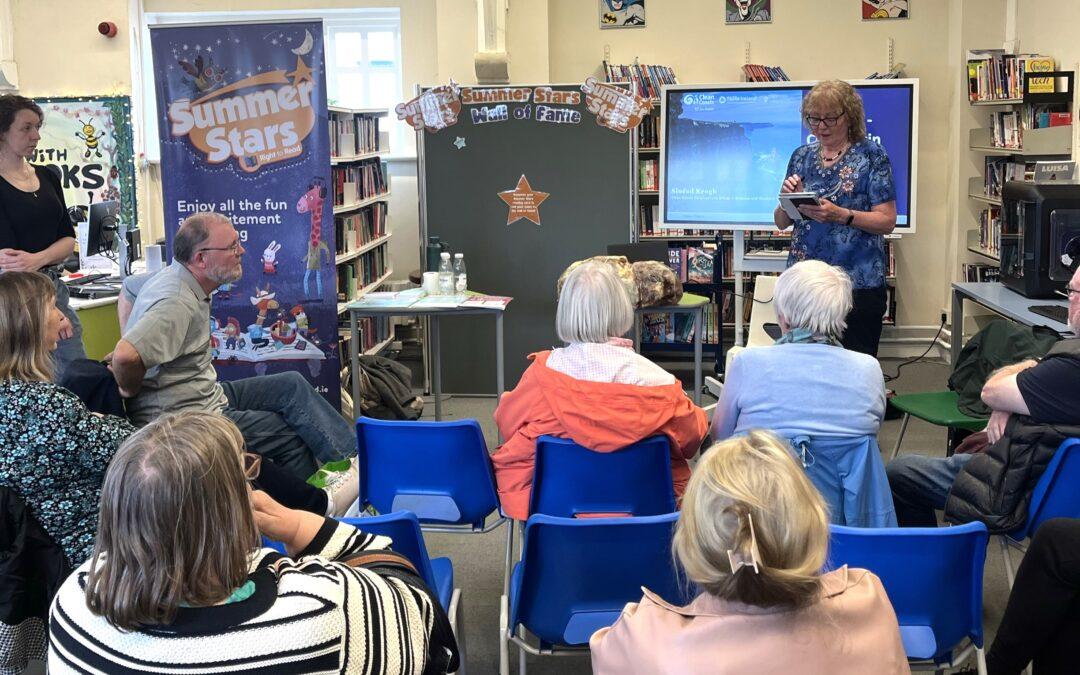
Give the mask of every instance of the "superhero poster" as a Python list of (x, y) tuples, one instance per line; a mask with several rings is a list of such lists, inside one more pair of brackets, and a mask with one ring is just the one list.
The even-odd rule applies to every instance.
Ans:
[(600, 24), (601, 29), (616, 28), (640, 28), (646, 26), (645, 0), (599, 0)]
[(166, 236), (170, 260), (174, 234), (186, 216), (213, 210), (231, 218), (244, 248), (241, 280), (214, 292), (210, 338), (219, 379), (228, 380), (290, 370), (300, 371), (333, 406), (340, 407), (333, 200), (330, 192), (329, 128), (321, 21), (229, 25), (163, 26), (151, 29), (161, 147), (161, 167)]
[(909, 0), (861, 0), (862, 19), (867, 20), (892, 19), (901, 19), (908, 18), (909, 14)]
[(734, 24), (749, 24), (770, 23), (772, 19), (772, 0), (725, 0), (725, 23), (729, 25)]

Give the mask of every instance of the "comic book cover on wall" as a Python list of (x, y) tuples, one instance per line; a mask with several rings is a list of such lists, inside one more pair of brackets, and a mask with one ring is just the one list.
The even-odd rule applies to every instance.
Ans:
[(332, 204), (328, 194), (329, 146), (322, 22), (306, 22), (160, 27), (150, 31), (156, 77), (164, 209), (170, 260), (173, 236), (184, 218), (202, 211), (217, 211), (232, 219), (244, 250), (242, 279), (215, 292), (210, 327), (218, 377), (224, 381), (292, 369), (304, 374), (332, 405), (340, 407), (340, 390)]

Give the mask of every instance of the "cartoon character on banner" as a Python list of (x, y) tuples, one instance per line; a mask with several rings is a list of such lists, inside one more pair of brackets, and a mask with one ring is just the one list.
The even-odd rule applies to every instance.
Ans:
[(726, 23), (738, 23), (771, 22), (771, 0), (726, 0)]
[(303, 334), (308, 332), (308, 318), (303, 306), (298, 304), (290, 310), (296, 330)]
[[(238, 347), (238, 340), (243, 341), (241, 334), (241, 330), (239, 322), (235, 317), (229, 316), (226, 321), (226, 325), (224, 329), (225, 341), (225, 348), (229, 350), (236, 350)], [(240, 344), (241, 350), (244, 345)]]
[(99, 201), (121, 200), (121, 195), (119, 185), (119, 168), (115, 165), (110, 168), (106, 181), (106, 185), (101, 194)]
[[(310, 234), (307, 253), (303, 259), (306, 267), (303, 279), (303, 291), (306, 298), (321, 302), (322, 296), (321, 265), (325, 254), (327, 261), (331, 259), (330, 251), (325, 241), (321, 237), (321, 232), (327, 188), (322, 178), (316, 176), (309, 185), (308, 189), (301, 197), (296, 205), (297, 212), (303, 214), (307, 212), (310, 216)], [(316, 293), (313, 297), (309, 291), (309, 278), (314, 271), (316, 286)]]
[(224, 79), (224, 68), (218, 67), (213, 64), (213, 59), (200, 54), (195, 59), (193, 64), (180, 58), (177, 63), (189, 77), (183, 79), (198, 93), (204, 93), (222, 83)]
[(248, 335), (254, 348), (266, 347), (270, 343), (264, 325), (269, 311), (278, 309), (279, 304), (275, 299), (276, 294), (270, 291), (270, 287), (268, 283), (263, 289), (256, 288), (256, 296), (248, 298), (252, 305), (256, 307), (258, 312), (255, 323), (248, 326)]
[(219, 321), (213, 316), (211, 316), (209, 321), (210, 333), (210, 348), (211, 346), (212, 359), (217, 359), (219, 355), (220, 342), (214, 333), (219, 330), (220, 326)]
[(645, 15), (645, 0), (601, 0), (601, 27), (610, 27), (644, 26), (646, 22)]
[(290, 345), (296, 340), (297, 334), (291, 324), (286, 320), (287, 316), (285, 313), (279, 311), (278, 318), (271, 327), (270, 334), (274, 341), (275, 349), (280, 349)]
[(885, 19), (908, 18), (908, 0), (863, 0), (863, 19)]
[(271, 275), (276, 274), (277, 268), (277, 264), (276, 254), (282, 247), (273, 239), (265, 249), (262, 257), (264, 274)]
[(93, 152), (97, 158), (103, 157), (99, 146), (100, 142), (105, 136), (105, 132), (99, 132), (93, 125), (93, 120), (85, 121), (76, 118), (79, 123), (83, 125), (81, 131), (75, 132), (76, 137), (83, 141), (86, 147), (84, 158), (89, 158)]

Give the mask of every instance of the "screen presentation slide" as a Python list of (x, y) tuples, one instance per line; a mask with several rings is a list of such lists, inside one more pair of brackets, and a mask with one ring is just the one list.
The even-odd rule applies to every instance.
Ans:
[[(802, 118), (801, 105), (808, 87), (779, 88), (677, 90), (668, 92), (668, 111), (665, 150), (665, 222), (673, 224), (720, 224), (773, 226), (773, 212), (791, 153), (801, 145), (816, 141)], [(869, 136), (883, 145), (892, 163), (897, 192), (898, 226), (908, 224), (911, 127), (911, 87), (856, 87), (864, 101)]]

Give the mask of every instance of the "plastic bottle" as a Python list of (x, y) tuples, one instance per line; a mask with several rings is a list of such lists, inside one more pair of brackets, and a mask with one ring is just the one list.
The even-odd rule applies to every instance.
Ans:
[(454, 286), (453, 272), (449, 252), (442, 252), (440, 255), (440, 262), (438, 271), (439, 279), (439, 291), (440, 295), (452, 295)]
[(454, 258), (453, 269), (455, 289), (455, 294), (464, 294), (467, 289), (467, 274), (464, 260), (463, 253), (455, 253)]

